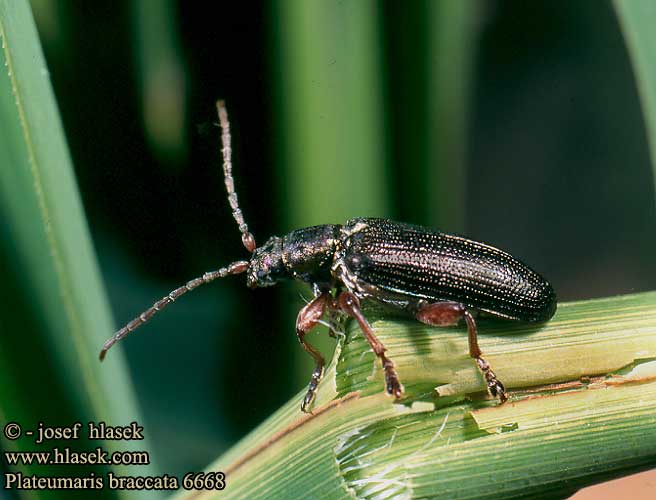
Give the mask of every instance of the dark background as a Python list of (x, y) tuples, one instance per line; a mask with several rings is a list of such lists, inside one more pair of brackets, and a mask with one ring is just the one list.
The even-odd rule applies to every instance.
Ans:
[[(424, 209), (434, 188), (414, 161), (418, 141), (434, 140), (425, 131), (425, 94), (431, 92), (425, 69), (426, 41), (434, 27), (426, 17), (426, 2), (378, 2), (374, 24), (379, 56), (385, 155), (378, 175), (385, 179), (385, 212), (375, 215), (452, 230), (504, 248), (546, 275), (564, 301), (655, 289), (656, 279), (653, 184), (638, 97), (625, 46), (610, 3), (594, 1), (476, 2), (476, 17), (469, 28), (472, 44), (465, 124), (465, 177), (461, 209), (450, 217), (431, 217)], [(126, 322), (172, 288), (206, 271), (246, 257), (223, 191), (214, 103), (218, 97), (227, 100), (232, 123), (235, 173), (241, 205), (257, 241), (293, 230), (287, 164), (281, 111), (294, 96), (286, 92), (281, 35), (288, 27), (283, 3), (97, 2), (33, 2), (88, 219), (117, 326)], [(249, 291), (240, 276), (202, 288), (177, 303), (124, 343), (137, 393), (163, 472), (176, 473), (202, 468), (307, 384), (311, 365), (295, 340), (292, 315), (304, 304), (295, 287)], [(141, 49), (147, 36), (162, 37), (149, 45), (171, 50), (175, 71), (156, 75), (148, 86), (150, 53)], [(335, 207), (349, 207), (341, 195), (310, 184), (306, 190), (318, 200), (334, 199)], [(145, 101), (164, 132), (157, 134), (147, 126)], [(329, 213), (315, 223), (342, 222)], [(356, 186), (366, 198), (370, 185)], [(159, 12), (165, 23), (150, 25)], [(433, 167), (448, 171), (449, 163)], [(415, 190), (423, 182), (425, 194)]]

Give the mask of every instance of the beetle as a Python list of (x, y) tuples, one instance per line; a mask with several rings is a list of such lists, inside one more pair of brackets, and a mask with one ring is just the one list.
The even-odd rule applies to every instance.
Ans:
[(238, 225), (244, 247), (251, 253), (250, 259), (238, 261), (194, 279), (171, 292), (124, 326), (105, 342), (99, 356), (103, 360), (109, 348), (182, 295), (215, 279), (245, 273), (248, 288), (267, 287), (289, 279), (299, 280), (311, 286), (314, 298), (297, 313), (296, 334), (301, 345), (316, 362), (301, 410), (309, 412), (324, 370), (325, 360), (319, 351), (305, 340), (305, 336), (321, 319), (325, 313), (342, 313), (355, 319), (383, 368), (387, 393), (398, 399), (402, 398), (404, 389), (393, 363), (361, 310), (361, 301), (373, 301), (406, 313), (423, 323), (436, 326), (455, 325), (464, 319), (468, 329), (469, 352), (485, 379), (488, 391), (503, 404), (508, 397), (504, 386), (483, 357), (478, 344), (475, 316), (478, 312), (511, 320), (530, 322), (545, 322), (554, 315), (557, 305), (555, 290), (542, 276), (508, 253), (481, 242), (413, 225), (376, 218), (354, 218), (341, 225), (333, 224), (297, 229), (282, 237), (273, 236), (258, 248), (239, 207), (232, 171), (230, 126), (224, 101), (217, 101), (217, 108), (221, 132), (224, 180), (233, 217)]

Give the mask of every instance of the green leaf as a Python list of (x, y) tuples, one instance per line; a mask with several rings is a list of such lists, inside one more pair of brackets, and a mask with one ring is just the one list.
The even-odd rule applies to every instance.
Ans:
[(182, 162), (187, 156), (186, 134), (187, 78), (186, 70), (180, 56), (181, 49), (178, 34), (176, 7), (171, 0), (131, 2), (135, 60), (140, 89), (140, 102), (145, 135), (151, 149), (160, 164), (169, 165)]
[(385, 36), (387, 89), (385, 107), (389, 109), (386, 119), (395, 171), (392, 194), (397, 198), (396, 216), (407, 222), (427, 225), (445, 231), (464, 231), (466, 217), (465, 194), (466, 167), (465, 162), (472, 67), (476, 48), (477, 18), (481, 5), (475, 1), (441, 2), (422, 0), (411, 2), (390, 2), (385, 5), (386, 23)]
[(646, 126), (646, 133), (651, 156), (651, 161), (656, 181), (656, 61), (654, 57), (656, 50), (656, 34), (654, 27), (656, 20), (656, 3), (651, 0), (613, 0), (627, 45), (629, 54), (632, 62)]
[(356, 498), (402, 497), (407, 498), (562, 498), (582, 487), (622, 473), (632, 472), (653, 464), (656, 459), (656, 292), (639, 294), (561, 304), (555, 317), (545, 325), (530, 325), (505, 321), (479, 321), (480, 343), (487, 360), (511, 392), (511, 400), (503, 406), (485, 396), (483, 378), (468, 355), (465, 328), (431, 328), (409, 321), (391, 321), (368, 311), (378, 338), (385, 344), (406, 388), (406, 404), (395, 404), (384, 392), (380, 365), (354, 325), (347, 332), (346, 339), (321, 384), (313, 416), (299, 412), (300, 394), (208, 469), (226, 472), (226, 488), (221, 497)]
[[(23, 0), (0, 0), (0, 37), (2, 41), (0, 84), (0, 214), (0, 257), (4, 263), (0, 270), (4, 293), (0, 305), (0, 414), (3, 422), (16, 421), (26, 429), (35, 428), (40, 421), (47, 425), (70, 425), (77, 421), (104, 421), (111, 425), (126, 425), (133, 421), (141, 422), (121, 351), (114, 353), (103, 367), (98, 360), (98, 352), (105, 338), (112, 334), (113, 327), (61, 124), (47, 70), (28, 3)], [(108, 451), (148, 448), (144, 442), (108, 441), (100, 444)], [(10, 450), (43, 450), (25, 436), (15, 441), (3, 441), (3, 448)], [(19, 469), (25, 473), (53, 474), (53, 468), (30, 467)], [(105, 492), (106, 496), (134, 497), (141, 495), (128, 492)], [(63, 491), (59, 494), (50, 492), (48, 498), (69, 498)], [(141, 473), (152, 473), (152, 466), (144, 466)], [(98, 446), (85, 440), (80, 446)], [(116, 472), (128, 473), (124, 467)]]
[(476, 47), (476, 22), (481, 4), (468, 0), (457, 2), (437, 2), (429, 0), (426, 5), (428, 16), (428, 52), (426, 60), (428, 67), (426, 96), (427, 122), (427, 132), (425, 136), (425, 145), (427, 152), (425, 175), (415, 172), (423, 192), (423, 196), (427, 201), (428, 209), (425, 219), (430, 225), (445, 231), (463, 231), (466, 225), (466, 152), (473, 65)]
[[(380, 7), (374, 0), (343, 3), (299, 0), (286, 0), (272, 3), (275, 64), (271, 67), (277, 87), (279, 108), (275, 110), (282, 128), (278, 131), (280, 177), (280, 201), (276, 205), (288, 216), (284, 230), (328, 223), (341, 223), (352, 217), (383, 216), (390, 213), (385, 201), (387, 189), (384, 130), (383, 88), (380, 47), (377, 41), (377, 23)], [(299, 380), (305, 380), (312, 369), (312, 359), (293, 345)], [(292, 324), (297, 311), (290, 311), (286, 324)], [(293, 337), (289, 337), (289, 345), (298, 344)], [(318, 341), (317, 346), (327, 348), (324, 342)]]

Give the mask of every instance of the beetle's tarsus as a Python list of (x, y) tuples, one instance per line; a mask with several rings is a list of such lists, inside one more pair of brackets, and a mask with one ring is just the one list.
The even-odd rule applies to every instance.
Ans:
[(385, 376), (385, 381), (387, 393), (398, 399), (402, 398), (404, 392), (404, 388), (399, 379), (394, 364), (390, 359), (383, 355), (381, 356)]
[(505, 403), (508, 398), (504, 385), (501, 381), (497, 379), (496, 374), (492, 371), (488, 362), (481, 357), (477, 357), (476, 360), (477, 365), (485, 378), (487, 387), (490, 394), (494, 397), (498, 397), (501, 404)]
[(301, 406), (301, 410), (305, 413), (311, 413), (311, 407), (313, 402), (315, 398), (318, 387), (323, 375), (323, 364), (320, 365), (318, 364), (312, 374), (310, 382), (308, 386), (308, 390)]

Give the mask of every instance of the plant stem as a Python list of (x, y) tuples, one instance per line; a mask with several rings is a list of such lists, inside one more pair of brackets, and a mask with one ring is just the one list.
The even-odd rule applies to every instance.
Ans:
[[(530, 497), (561, 498), (587, 485), (655, 465), (656, 451), (656, 292), (561, 304), (554, 319), (539, 326), (501, 321), (479, 321), (480, 343), (496, 373), (511, 391), (511, 400), (502, 406), (482, 392), (483, 380), (467, 353), (467, 340), (462, 328), (430, 328), (413, 322), (383, 320), (368, 312), (374, 328), (396, 364), (406, 389), (406, 404), (395, 404), (383, 391), (382, 370), (354, 324), (350, 326), (321, 384), (313, 416), (300, 414), (300, 394), (207, 469), (226, 472), (226, 489), (220, 497), (368, 498), (372, 497), (507, 498)], [(187, 492), (184, 497), (210, 496), (211, 492)]]

